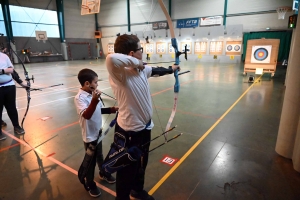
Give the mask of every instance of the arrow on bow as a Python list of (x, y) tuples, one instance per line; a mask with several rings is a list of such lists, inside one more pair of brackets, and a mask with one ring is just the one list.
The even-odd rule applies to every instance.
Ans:
[[(165, 17), (166, 16), (170, 31), (171, 37), (171, 42), (173, 49), (174, 47), (175, 55), (175, 65), (179, 65), (180, 61), (179, 57), (181, 54), (185, 54), (185, 59), (187, 59), (187, 45), (185, 46), (185, 50), (182, 52), (179, 51), (177, 41), (175, 37), (175, 33), (172, 21), (170, 16), (162, 0), (158, 0), (159, 3), (161, 8), (164, 13)], [(177, 109), (178, 98), (179, 88), (180, 90), (180, 85), (178, 77), (178, 71), (177, 69), (174, 73), (175, 80), (174, 91), (174, 102), (171, 115), (166, 126), (165, 131), (169, 130), (171, 126), (173, 120)], [(165, 142), (167, 142), (167, 134), (165, 134)]]

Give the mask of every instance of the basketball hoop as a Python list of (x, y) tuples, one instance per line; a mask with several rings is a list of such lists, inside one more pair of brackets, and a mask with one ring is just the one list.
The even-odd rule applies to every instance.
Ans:
[(81, 11), (81, 15), (85, 15), (90, 14), (99, 13), (100, 9), (100, 4), (101, 0), (82, 0)]
[(276, 10), (278, 14), (278, 19), (284, 19), (286, 12), (291, 10), (291, 7), (278, 7)]

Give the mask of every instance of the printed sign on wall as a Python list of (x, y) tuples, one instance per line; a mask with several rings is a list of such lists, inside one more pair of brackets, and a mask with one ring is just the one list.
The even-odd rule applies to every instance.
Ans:
[(251, 63), (270, 63), (270, 61), (272, 46), (270, 45), (265, 45), (263, 46), (252, 46)]
[(221, 16), (216, 16), (212, 17), (205, 17), (200, 19), (200, 26), (209, 26), (218, 25), (222, 25), (223, 21), (223, 17)]
[(152, 29), (154, 30), (165, 29), (169, 29), (168, 24), (167, 22), (154, 22), (156, 23), (152, 23)]
[(199, 23), (199, 18), (192, 18), (188, 19), (181, 19), (177, 20), (177, 28), (189, 28), (198, 27)]

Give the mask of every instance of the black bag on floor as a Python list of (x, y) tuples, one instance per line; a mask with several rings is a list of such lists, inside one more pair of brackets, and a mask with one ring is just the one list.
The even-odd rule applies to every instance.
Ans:
[(111, 145), (111, 148), (102, 165), (102, 169), (106, 172), (111, 174), (139, 160), (141, 157), (143, 153), (138, 147), (134, 146), (135, 147), (130, 147), (129, 149), (125, 147), (126, 145), (127, 140), (125, 136), (118, 132), (116, 132), (114, 136), (114, 141)]

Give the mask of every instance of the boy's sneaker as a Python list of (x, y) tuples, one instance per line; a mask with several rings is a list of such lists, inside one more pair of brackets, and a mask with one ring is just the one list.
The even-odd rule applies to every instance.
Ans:
[(99, 178), (102, 180), (104, 180), (109, 183), (112, 184), (116, 182), (116, 179), (110, 174), (105, 174), (105, 175), (100, 172), (99, 173)]
[(133, 200), (156, 200), (144, 190), (140, 192), (137, 192), (133, 190), (131, 190), (130, 195), (130, 199)]
[(89, 190), (89, 192), (90, 196), (95, 197), (99, 197), (101, 194), (101, 192), (99, 188), (97, 187), (94, 188)]
[(2, 134), (1, 130), (0, 132), (0, 141), (3, 140), (7, 139), (6, 138), (6, 136)]
[(14, 129), (14, 133), (20, 135), (26, 134), (25, 133), (24, 129), (19, 126), (15, 126)]
[(1, 127), (3, 127), (7, 126), (7, 125), (2, 119), (1, 123)]

